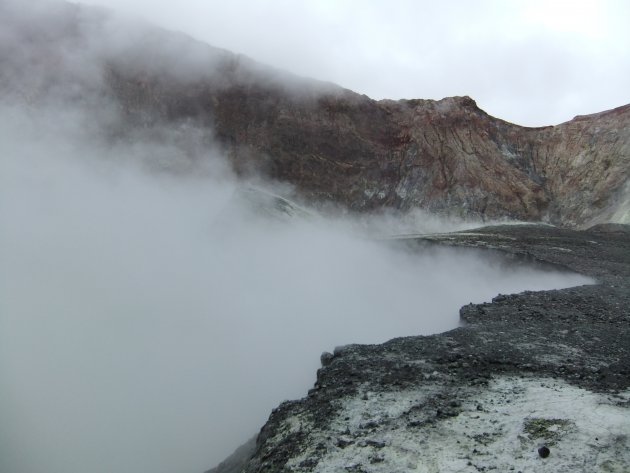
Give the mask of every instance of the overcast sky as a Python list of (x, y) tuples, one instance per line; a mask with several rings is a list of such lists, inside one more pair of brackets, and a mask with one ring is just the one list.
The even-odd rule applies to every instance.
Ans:
[(375, 98), (438, 98), (455, 95), (471, 95), (488, 113), (524, 125), (558, 124), (580, 114), (592, 113), (630, 103), (630, 1), (551, 0), (502, 1), (342, 0), (263, 0), (83, 0), (144, 18), (165, 27), (185, 32), (210, 44), (248, 55), (255, 59), (299, 74), (333, 82)]

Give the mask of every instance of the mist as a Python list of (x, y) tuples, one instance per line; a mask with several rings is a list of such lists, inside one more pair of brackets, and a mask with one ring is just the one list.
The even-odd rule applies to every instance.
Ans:
[[(318, 216), (281, 221), (263, 217), (237, 195), (244, 184), (236, 182), (219, 154), (207, 157), (214, 164), (195, 175), (148, 171), (140, 157), (159, 146), (149, 142), (109, 148), (78, 138), (82, 115), (66, 114), (61, 126), (43, 112), (36, 115), (14, 110), (0, 118), (1, 165), (0, 208), (1, 233), (0, 394), (0, 470), (13, 473), (134, 472), (202, 471), (220, 461), (259, 428), (279, 401), (302, 397), (312, 385), (321, 352), (348, 343), (380, 343), (397, 336), (437, 333), (458, 326), (458, 307), (508, 293), (589, 283), (586, 278), (525, 267), (512, 268), (478, 254), (444, 249), (411, 254), (374, 241), (355, 224)], [(436, 231), (436, 218), (427, 222)], [(426, 230), (416, 221), (416, 232)]]
[(595, 113), (630, 102), (627, 84), (630, 68), (627, 46), (630, 42), (627, 20), (630, 16), (629, 3), (622, 0), (515, 0), (504, 2), (493, 0), (436, 2), (425, 0), (397, 0), (388, 2), (348, 0), (304, 0), (297, 2), (282, 0), (221, 2), (210, 0), (161, 1), (158, 9), (151, 0), (85, 0), (86, 3), (105, 5), (149, 20), (166, 28), (185, 32), (208, 43), (250, 56), (265, 63), (302, 75), (330, 81), (377, 99), (425, 98), (438, 99), (449, 96), (468, 95), (474, 98), (482, 109), (495, 116), (521, 125), (538, 126), (558, 124), (579, 115)]
[[(49, 27), (50, 9), (9, 22), (4, 14), (0, 40), (0, 302), (0, 471), (10, 473), (201, 472), (217, 463), (257, 431), (279, 402), (304, 396), (315, 380), (320, 353), (348, 343), (380, 343), (394, 337), (442, 332), (458, 327), (458, 310), (464, 304), (489, 300), (497, 294), (589, 284), (589, 278), (524, 266), (514, 267), (480, 253), (436, 248), (419, 252), (403, 251), (375, 238), (400, 233), (440, 232), (473, 227), (478, 223), (447, 220), (418, 211), (402, 216), (386, 215), (360, 220), (336, 213), (332, 216), (307, 208), (279, 219), (260, 195), (290, 194), (288, 186), (259, 179), (245, 182), (235, 177), (227, 160), (212, 140), (212, 130), (193, 123), (157, 123), (128, 130), (118, 105), (99, 88), (104, 72), (95, 57), (112, 59), (126, 51), (124, 42), (138, 38), (122, 26), (108, 44), (111, 23), (95, 37), (88, 31), (94, 24), (92, 12), (78, 24), (86, 42), (65, 44), (65, 9)], [(182, 58), (176, 43), (169, 55), (178, 57), (177, 70), (184, 76), (211, 72), (197, 64), (206, 50)], [(127, 61), (154, 61), (140, 46)], [(15, 49), (29, 46), (28, 54), (12, 54)], [(19, 2), (8, 3), (15, 11), (23, 13)]]

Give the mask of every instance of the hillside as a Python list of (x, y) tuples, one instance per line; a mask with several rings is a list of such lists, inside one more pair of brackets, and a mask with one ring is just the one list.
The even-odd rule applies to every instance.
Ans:
[(485, 219), (505, 218), (580, 227), (603, 222), (628, 222), (630, 215), (630, 104), (602, 113), (577, 117), (561, 125), (538, 128), (521, 127), (487, 115), (470, 97), (452, 97), (439, 100), (376, 101), (332, 84), (301, 78), (260, 64), (248, 58), (203, 44), (185, 36), (119, 18), (109, 12), (67, 4), (25, 11), (5, 5), (2, 17), (4, 36), (0, 57), (2, 80), (1, 98), (35, 105), (55, 100), (88, 107), (95, 120), (106, 111), (117, 116), (103, 118), (103, 127), (111, 139), (133, 139), (136, 130), (171, 128), (177, 130), (180, 152), (190, 154), (188, 134), (202, 135), (201, 143), (219, 147), (239, 175), (257, 175), (292, 184), (300, 197), (315, 204), (334, 204), (359, 212), (421, 208), (442, 214)]

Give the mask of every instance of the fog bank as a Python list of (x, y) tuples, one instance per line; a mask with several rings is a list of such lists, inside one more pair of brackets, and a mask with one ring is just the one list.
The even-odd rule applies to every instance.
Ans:
[[(157, 44), (158, 30), (71, 5), (11, 0), (0, 4), (0, 219), (0, 407), (0, 473), (76, 473), (201, 472), (221, 460), (263, 424), (271, 409), (284, 399), (302, 397), (314, 381), (320, 353), (345, 343), (378, 343), (397, 336), (434, 333), (457, 327), (459, 306), (505, 293), (586, 283), (585, 278), (524, 268), (510, 268), (474, 253), (443, 249), (411, 255), (370, 238), (394, 233), (437, 232), (470, 227), (471, 222), (447, 221), (420, 211), (403, 216), (384, 215), (359, 221), (337, 214), (333, 218), (305, 209), (277, 218), (276, 194), (291, 190), (268, 182), (237, 182), (227, 162), (213, 145), (211, 124), (200, 128), (192, 122), (162, 124), (152, 115), (133, 122), (125, 118), (124, 108), (103, 89), (111, 61), (147, 68), (159, 76), (170, 73), (183, 80), (210, 77), (232, 57), (179, 36)], [(244, 83), (259, 76), (245, 73), (234, 77)], [(272, 74), (264, 80), (299, 83)], [(253, 185), (271, 194), (247, 191)]]
[[(320, 353), (345, 343), (378, 343), (397, 336), (434, 333), (457, 327), (459, 306), (504, 293), (584, 284), (587, 278), (526, 268), (510, 268), (472, 253), (444, 249), (416, 254), (406, 253), (371, 240), (339, 219), (299, 218), (284, 222), (263, 217), (260, 211), (237, 198), (239, 186), (219, 155), (208, 150), (204, 167), (184, 174), (146, 170), (146, 157), (160, 156), (167, 169), (178, 168), (178, 148), (140, 138), (131, 144), (108, 145), (86, 130), (87, 117), (69, 110), (27, 112), (7, 107), (0, 117), (0, 383), (0, 471), (15, 473), (77, 473), (200, 472), (220, 461), (264, 423), (272, 408), (285, 399), (302, 397), (314, 381)], [(432, 218), (430, 230), (438, 231), (438, 220)], [(426, 231), (416, 222), (414, 231)]]

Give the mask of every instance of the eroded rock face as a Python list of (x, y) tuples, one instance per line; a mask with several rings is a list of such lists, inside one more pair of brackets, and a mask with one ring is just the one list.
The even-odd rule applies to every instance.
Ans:
[[(170, 120), (193, 116), (213, 123), (217, 138), (224, 147), (237, 170), (244, 173), (254, 170), (276, 179), (294, 184), (301, 195), (312, 201), (335, 202), (355, 211), (368, 211), (387, 208), (403, 210), (419, 207), (439, 213), (469, 217), (516, 219), (574, 225), (627, 220), (630, 194), (630, 105), (587, 117), (580, 117), (556, 127), (525, 128), (493, 118), (478, 108), (469, 97), (452, 97), (441, 100), (377, 101), (341, 89), (297, 96), (276, 87), (256, 84), (245, 87), (238, 84), (219, 91), (206, 91), (190, 96), (178, 95), (170, 97), (177, 109), (167, 107), (165, 114)], [(200, 111), (199, 103), (208, 104)]]
[[(593, 223), (630, 221), (630, 104), (607, 112), (581, 117), (554, 127), (524, 128), (487, 115), (468, 97), (452, 97), (437, 101), (425, 100), (377, 101), (331, 84), (297, 77), (263, 66), (245, 57), (199, 43), (187, 37), (142, 25), (125, 24), (106, 12), (70, 5), (56, 7), (53, 13), (34, 10), (30, 15), (10, 7), (10, 1), (1, 13), (6, 40), (0, 50), (1, 96), (17, 96), (33, 105), (50, 93), (60, 93), (64, 100), (91, 105), (95, 115), (100, 108), (114, 109), (120, 116), (110, 121), (112, 137), (134, 137), (134, 131), (165, 125), (178, 130), (186, 127), (201, 130), (206, 143), (216, 139), (239, 174), (259, 173), (292, 184), (301, 196), (313, 202), (332, 203), (360, 212), (385, 209), (407, 210), (418, 207), (441, 213), (488, 219), (507, 218), (582, 226)], [(107, 108), (98, 106), (96, 98), (109, 100)], [(183, 149), (188, 140), (184, 136), (178, 146)]]

